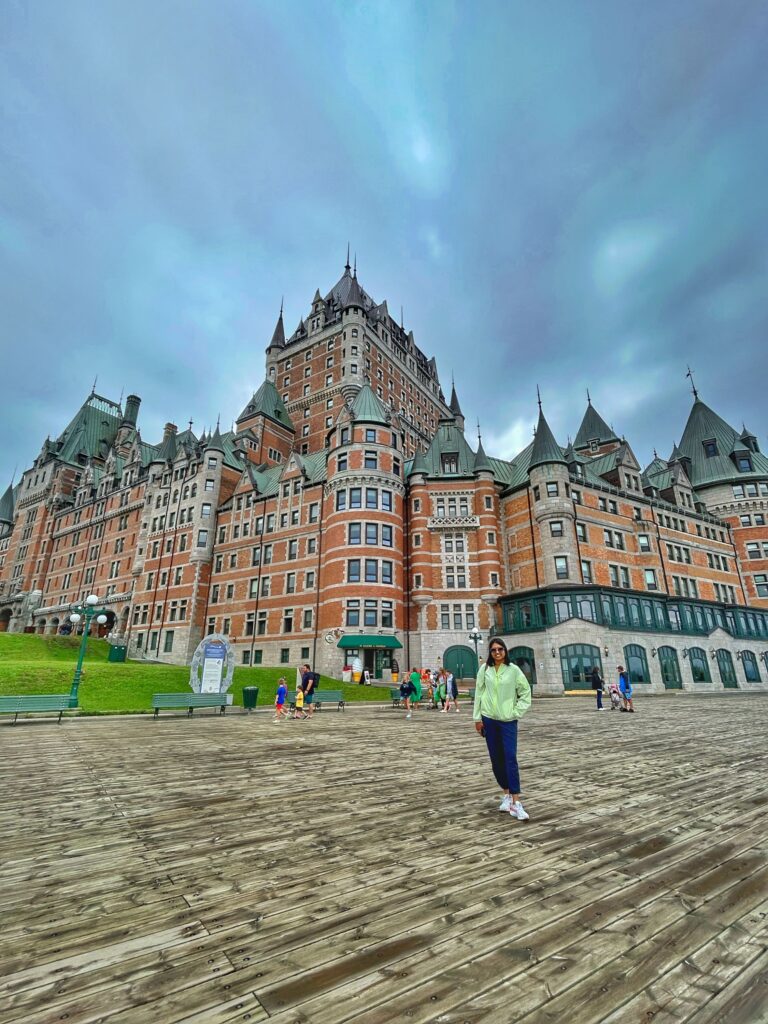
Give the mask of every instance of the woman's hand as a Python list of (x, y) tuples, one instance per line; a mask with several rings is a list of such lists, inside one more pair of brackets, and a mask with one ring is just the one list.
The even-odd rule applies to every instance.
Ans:
[(474, 723), (475, 727), (475, 728), (478, 733), (482, 734), (483, 729), (483, 725), (482, 721), (477, 721)]

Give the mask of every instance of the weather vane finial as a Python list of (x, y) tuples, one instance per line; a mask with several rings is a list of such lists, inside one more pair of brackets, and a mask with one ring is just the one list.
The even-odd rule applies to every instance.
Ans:
[(96, 392), (96, 388), (98, 379), (98, 375), (96, 375), (92, 386), (91, 396), (94, 396)]
[(536, 391), (537, 389), (537, 400), (539, 411), (540, 413), (542, 410), (542, 405), (539, 385), (537, 383)]
[(481, 432), (480, 421), (478, 417), (477, 421), (477, 425), (478, 443), (481, 443), (482, 438), (481, 437)]
[(348, 273), (350, 269), (350, 245), (348, 241), (347, 250), (347, 254), (345, 268)]
[(589, 388), (586, 389), (587, 400), (589, 405), (591, 405), (591, 398)]
[(693, 372), (688, 365), (687, 370), (686, 377), (691, 379), (691, 389), (695, 399), (698, 399), (698, 392), (696, 388), (693, 376)]
[(279, 317), (281, 320), (283, 316), (284, 302), (284, 296), (281, 296), (281, 301)]

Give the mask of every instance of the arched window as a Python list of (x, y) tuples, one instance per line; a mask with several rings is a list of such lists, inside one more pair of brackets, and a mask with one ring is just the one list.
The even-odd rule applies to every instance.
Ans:
[(710, 683), (712, 680), (706, 653), (704, 649), (696, 647), (688, 648), (688, 656), (690, 663), (691, 672), (694, 683)]
[(738, 685), (732, 657), (728, 650), (722, 648), (717, 650), (716, 656), (721, 680), (725, 688), (737, 688)]
[(524, 673), (531, 687), (536, 686), (536, 674), (535, 655), (532, 648), (524, 646), (519, 646), (509, 650), (509, 657), (510, 661), (518, 666)]
[(676, 650), (669, 646), (663, 646), (658, 648), (657, 652), (663, 681), (665, 688), (682, 688), (682, 682), (677, 654)]
[(195, 498), (197, 493), (197, 487), (196, 483), (193, 483), (191, 487), (191, 498)]
[(756, 657), (752, 651), (744, 650), (741, 658), (746, 681), (751, 682), (758, 683), (762, 682)]
[(760, 669), (758, 666), (758, 660), (751, 650), (741, 650), (741, 664), (744, 670), (744, 679), (749, 683), (762, 683), (763, 681), (760, 677)]
[(631, 683), (651, 683), (651, 678), (645, 648), (636, 644), (629, 644), (624, 647), (625, 664), (630, 676)]
[(564, 689), (589, 689), (591, 685), (590, 678), (593, 667), (597, 666), (602, 676), (602, 666), (599, 648), (593, 645), (581, 644), (560, 647), (561, 666)]

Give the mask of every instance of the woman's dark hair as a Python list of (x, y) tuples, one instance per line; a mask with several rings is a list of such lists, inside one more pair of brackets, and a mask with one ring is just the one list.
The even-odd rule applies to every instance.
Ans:
[(489, 642), (488, 647), (488, 655), (486, 663), (486, 667), (495, 667), (495, 663), (491, 654), (491, 646), (498, 645), (502, 647), (504, 651), (504, 664), (509, 666), (510, 662), (507, 646), (501, 638), (497, 637), (492, 637)]

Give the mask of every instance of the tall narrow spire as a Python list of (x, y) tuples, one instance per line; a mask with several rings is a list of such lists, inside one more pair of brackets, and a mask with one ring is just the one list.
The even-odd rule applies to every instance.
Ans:
[(94, 379), (94, 380), (91, 391), (91, 396), (89, 397), (93, 397), (96, 393), (96, 388), (98, 379), (98, 375), (96, 375)]
[(351, 268), (350, 263), (350, 245), (348, 241), (347, 248), (347, 253), (345, 267), (345, 273), (349, 274)]
[(285, 346), (285, 337), (283, 317), (283, 302), (281, 299), (281, 304), (279, 316), (273, 334), (272, 339), (270, 343), (269, 348), (277, 347), (281, 348)]
[(591, 398), (589, 388), (586, 388), (586, 393), (588, 405), (591, 405)]
[(356, 253), (354, 254), (353, 269), (353, 275), (356, 279), (357, 276), (356, 259)]
[(693, 376), (693, 372), (688, 365), (687, 370), (686, 377), (691, 379), (691, 391), (694, 396), (695, 400), (698, 400), (698, 392), (696, 388)]
[(537, 385), (537, 401), (539, 412), (540, 414), (542, 411), (542, 406), (540, 390), (538, 383)]

